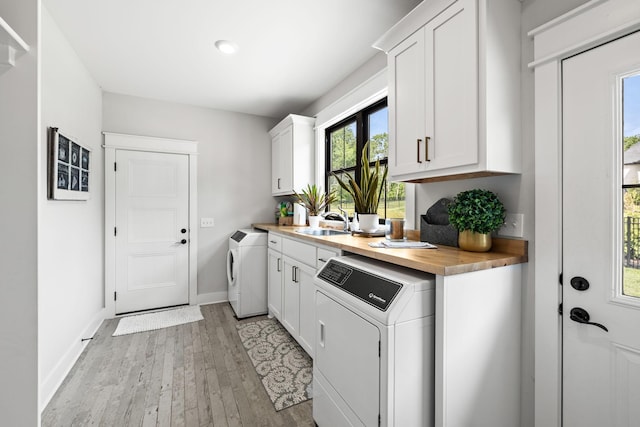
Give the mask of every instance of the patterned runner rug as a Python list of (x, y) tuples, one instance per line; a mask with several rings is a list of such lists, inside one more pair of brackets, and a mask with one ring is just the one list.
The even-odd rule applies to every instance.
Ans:
[(239, 336), (252, 362), (261, 381), (277, 411), (287, 408), (312, 398), (312, 360), (276, 319), (266, 319), (236, 325)]

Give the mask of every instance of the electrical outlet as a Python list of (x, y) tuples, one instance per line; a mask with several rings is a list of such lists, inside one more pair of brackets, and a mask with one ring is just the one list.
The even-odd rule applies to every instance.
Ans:
[(505, 217), (505, 224), (498, 230), (498, 234), (502, 236), (519, 237), (523, 237), (523, 225), (524, 215), (519, 213), (507, 213)]
[(201, 218), (200, 228), (209, 228), (214, 226), (214, 218)]

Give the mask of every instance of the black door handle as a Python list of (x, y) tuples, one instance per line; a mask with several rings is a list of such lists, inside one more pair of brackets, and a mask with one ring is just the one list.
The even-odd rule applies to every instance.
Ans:
[(184, 234), (188, 231), (184, 228), (182, 228), (181, 231), (182, 234)]
[(571, 285), (575, 290), (582, 291), (589, 289), (590, 285), (587, 279), (584, 278), (579, 276), (576, 276), (571, 279), (570, 283)]
[(594, 322), (590, 322), (590, 316), (588, 312), (584, 309), (579, 307), (571, 308), (570, 315), (570, 319), (578, 323), (586, 324), (596, 326), (602, 329), (608, 333), (608, 330), (605, 326), (599, 323)]

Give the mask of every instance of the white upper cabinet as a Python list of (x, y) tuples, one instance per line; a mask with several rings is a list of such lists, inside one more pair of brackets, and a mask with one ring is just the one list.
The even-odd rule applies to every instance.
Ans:
[(452, 179), (521, 172), (520, 112), (520, 3), (512, 0), (436, 0), (431, 2), (423, 2), (378, 40), (374, 46), (387, 53), (389, 82), (389, 171), (391, 179), (399, 181), (427, 182), (433, 180)]
[(314, 166), (314, 136), (313, 127), (315, 122), (314, 118), (295, 115), (289, 115), (270, 131), (272, 142), (272, 195), (290, 195), (313, 182)]

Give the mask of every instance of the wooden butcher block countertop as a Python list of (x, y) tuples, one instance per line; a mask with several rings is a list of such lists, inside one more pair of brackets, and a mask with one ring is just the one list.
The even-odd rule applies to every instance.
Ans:
[[(491, 251), (482, 253), (464, 251), (455, 247), (437, 245), (437, 249), (418, 249), (374, 248), (370, 247), (369, 243), (381, 241), (385, 237), (370, 238), (355, 236), (348, 234), (328, 236), (315, 236), (298, 233), (296, 230), (309, 227), (283, 226), (272, 224), (253, 224), (253, 228), (275, 232), (294, 238), (341, 249), (348, 252), (433, 274), (446, 276), (524, 263), (528, 262), (528, 242), (525, 240), (494, 238)], [(419, 241), (419, 231), (412, 230), (407, 232), (408, 239)]]

